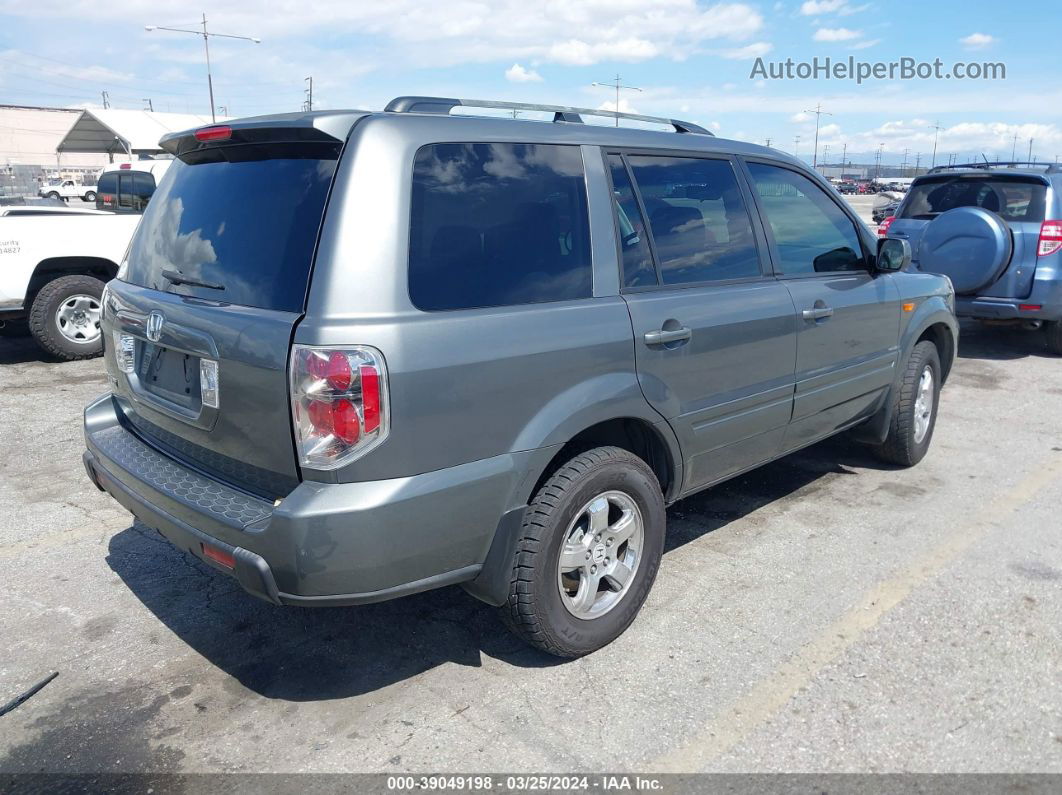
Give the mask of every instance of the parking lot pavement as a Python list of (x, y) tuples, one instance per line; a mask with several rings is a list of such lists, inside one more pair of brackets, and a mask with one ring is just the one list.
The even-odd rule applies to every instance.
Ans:
[(81, 468), (80, 408), (103, 389), (100, 362), (44, 363), (29, 341), (0, 340), (0, 577), (6, 592), (1, 604), (0, 704), (57, 670), (58, 678), (0, 721), (0, 771), (695, 771), (1062, 771), (1062, 544), (1058, 511), (1062, 493), (1062, 362), (1044, 353), (1037, 335), (968, 328), (942, 401), (934, 445), (926, 461), (910, 471), (883, 467), (847, 441), (828, 441), (670, 508), (668, 552), (645, 610), (622, 639), (588, 658), (565, 663), (528, 649), (506, 633), (490, 610), (455, 588), (356, 609), (305, 610), (274, 607), (244, 595), (233, 583), (178, 552), (91, 487)]

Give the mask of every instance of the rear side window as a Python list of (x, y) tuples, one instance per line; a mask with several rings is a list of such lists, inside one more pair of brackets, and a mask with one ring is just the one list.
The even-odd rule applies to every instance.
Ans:
[(750, 218), (731, 164), (726, 160), (655, 156), (629, 156), (628, 158), (648, 219), (662, 280), (665, 285), (752, 278), (760, 276), (760, 267)]
[(155, 182), (154, 178), (151, 174), (144, 172), (132, 172), (133, 181), (132, 190), (132, 208), (134, 212), (143, 212), (146, 208), (155, 190)]
[(1005, 220), (1011, 222), (1043, 222), (1045, 215), (1046, 186), (1042, 182), (1018, 177), (994, 176), (964, 176), (945, 175), (926, 179), (912, 186), (901, 212), (900, 218), (929, 220), (946, 211), (960, 207), (980, 207), (1000, 215)]
[(827, 193), (811, 180), (795, 171), (751, 161), (748, 166), (774, 239), (780, 273), (792, 275), (865, 270), (866, 266), (858, 233), (852, 221)]
[(492, 143), (451, 143), (425, 146), (419, 150), (414, 161), (409, 264), (409, 291), (412, 302), (421, 310), (446, 310), (580, 299), (591, 296), (591, 261), (586, 194), (581, 153), (577, 146)]
[(161, 186), (155, 191), (134, 236), (128, 258), (127, 281), (144, 287), (241, 305), (293, 312), (302, 311), (319, 228), (338, 154), (322, 160), (320, 147), (306, 149), (307, 156), (287, 145), (277, 158), (263, 154), (265, 148), (247, 147), (223, 154), (232, 160), (219, 159), (192, 164), (176, 160)]

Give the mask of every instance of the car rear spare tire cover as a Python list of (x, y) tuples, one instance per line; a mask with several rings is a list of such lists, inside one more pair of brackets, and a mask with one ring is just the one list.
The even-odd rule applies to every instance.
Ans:
[(972, 293), (996, 280), (1010, 261), (1013, 244), (1011, 233), (1005, 221), (993, 212), (977, 207), (959, 207), (945, 212), (933, 219), (926, 228), (919, 246), (919, 267), (923, 271), (948, 275), (958, 294)]

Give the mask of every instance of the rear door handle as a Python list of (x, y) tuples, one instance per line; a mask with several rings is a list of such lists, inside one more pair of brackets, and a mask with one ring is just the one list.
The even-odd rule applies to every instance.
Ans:
[(660, 345), (689, 340), (692, 335), (692, 331), (688, 328), (683, 327), (678, 329), (653, 331), (645, 333), (644, 340), (647, 345)]
[(828, 318), (833, 315), (833, 309), (829, 307), (815, 307), (817, 308), (803, 310), (802, 315), (805, 320), (816, 320)]

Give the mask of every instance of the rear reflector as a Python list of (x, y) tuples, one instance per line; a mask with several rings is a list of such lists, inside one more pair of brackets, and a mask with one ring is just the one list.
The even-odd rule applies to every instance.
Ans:
[(218, 547), (202, 542), (201, 547), (204, 556), (231, 570), (235, 568), (235, 560), (234, 555)]
[(1038, 256), (1044, 256), (1049, 255), (1058, 251), (1062, 246), (1062, 221), (1056, 220), (1045, 220), (1042, 224), (1039, 237), (1038, 250)]
[(1038, 311), (1042, 309), (1042, 305), (1030, 304), (1019, 304), (1019, 311)]
[(126, 170), (131, 169), (131, 163), (125, 162), (127, 163), (121, 163), (119, 167), (121, 169)]
[(206, 142), (210, 141), (227, 140), (231, 138), (232, 128), (226, 125), (218, 125), (199, 129), (194, 132), (194, 137), (199, 141)]

